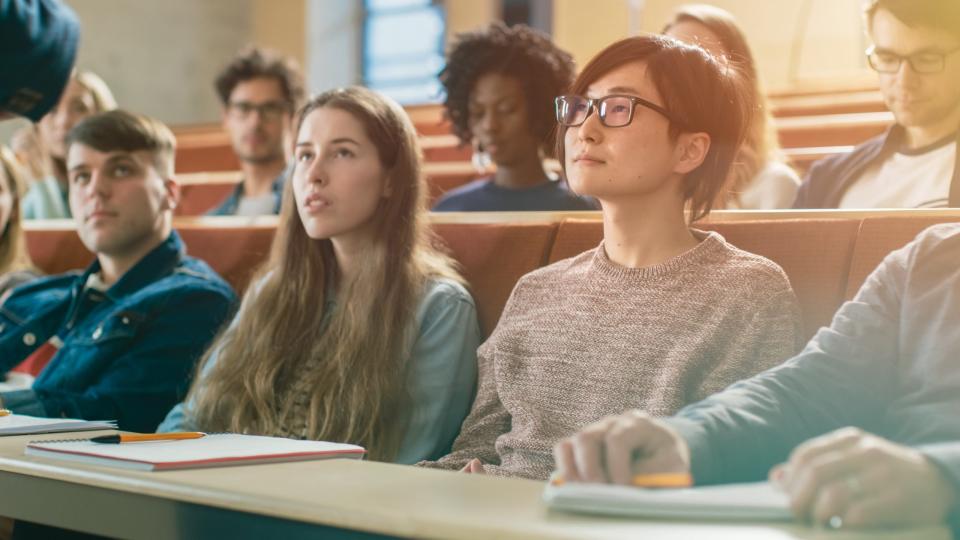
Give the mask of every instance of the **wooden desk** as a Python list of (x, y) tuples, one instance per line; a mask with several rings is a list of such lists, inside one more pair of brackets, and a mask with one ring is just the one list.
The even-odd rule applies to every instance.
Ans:
[(549, 512), (540, 501), (542, 482), (474, 476), (404, 466), (346, 460), (336, 460), (150, 473), (98, 467), (23, 456), (25, 442), (41, 438), (64, 438), (60, 435), (0, 438), (0, 512), (11, 517), (105, 535), (142, 538), (189, 538), (212, 537), (263, 538), (372, 537), (379, 535), (425, 538), (543, 538), (772, 539), (818, 539), (903, 538), (937, 540), (950, 538), (945, 529), (913, 530), (882, 534), (820, 531), (795, 525), (703, 522), (693, 523), (604, 518)]

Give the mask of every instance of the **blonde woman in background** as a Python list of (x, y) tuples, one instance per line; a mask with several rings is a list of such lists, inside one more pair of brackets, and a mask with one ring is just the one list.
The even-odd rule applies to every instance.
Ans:
[(27, 193), (23, 200), (23, 218), (28, 219), (65, 219), (71, 217), (67, 196), (67, 173), (65, 165), (65, 139), (71, 128), (88, 116), (117, 108), (116, 102), (110, 90), (100, 77), (88, 70), (73, 74), (57, 105), (34, 126), (26, 127), (15, 135), (12, 144), (21, 162), (25, 165), (31, 180)]
[(4, 146), (0, 146), (0, 302), (4, 298), (7, 291), (38, 276), (33, 269), (26, 247), (21, 220), (21, 199), (24, 193), (24, 173), (12, 151)]
[(751, 93), (750, 100), (757, 105), (744, 142), (729, 175), (727, 187), (717, 204), (717, 208), (742, 209), (773, 209), (791, 208), (800, 184), (800, 179), (794, 170), (785, 164), (767, 99), (758, 75), (754, 58), (744, 35), (733, 16), (729, 12), (714, 6), (699, 4), (680, 6), (662, 32), (667, 35), (700, 46), (715, 56), (734, 62), (747, 80), (746, 90)]

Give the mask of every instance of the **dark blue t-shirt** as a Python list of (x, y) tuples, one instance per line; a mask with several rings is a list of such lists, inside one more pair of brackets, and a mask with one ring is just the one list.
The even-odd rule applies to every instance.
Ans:
[(548, 181), (533, 187), (517, 189), (507, 188), (496, 185), (491, 177), (477, 180), (446, 193), (434, 206), (432, 210), (440, 212), (447, 211), (563, 211), (598, 210), (597, 205), (590, 199), (579, 196), (568, 190), (561, 181)]

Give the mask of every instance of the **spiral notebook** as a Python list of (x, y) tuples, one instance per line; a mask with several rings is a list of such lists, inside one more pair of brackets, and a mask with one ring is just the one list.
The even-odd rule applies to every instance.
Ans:
[(0, 416), (0, 436), (27, 435), (49, 433), (100, 430), (116, 430), (116, 421), (92, 421), (64, 418), (49, 418), (37, 417), (15, 414), (11, 414), (4, 416)]
[(233, 434), (212, 434), (198, 439), (157, 441), (113, 444), (102, 444), (80, 439), (29, 442), (25, 450), (26, 455), (137, 470), (154, 471), (244, 465), (252, 464), (337, 458), (362, 458), (365, 453), (364, 447), (348, 444)]
[(650, 518), (725, 520), (758, 520), (777, 521), (793, 519), (787, 496), (768, 482), (759, 482), (676, 489), (650, 489), (609, 485), (568, 483), (557, 486), (548, 484), (544, 494), (544, 500), (551, 509), (583, 513)]

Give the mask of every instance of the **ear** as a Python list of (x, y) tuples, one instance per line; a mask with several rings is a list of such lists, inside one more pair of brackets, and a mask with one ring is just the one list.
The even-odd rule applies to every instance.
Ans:
[(162, 209), (172, 211), (176, 209), (181, 199), (181, 186), (173, 177), (164, 179), (164, 188), (166, 196), (164, 205), (163, 205)]
[(381, 196), (383, 198), (389, 198), (393, 193), (393, 176), (388, 174), (385, 178), (384, 184)]
[(225, 131), (229, 128), (228, 115), (228, 111), (226, 106), (221, 106), (221, 125)]
[(674, 168), (674, 172), (681, 174), (686, 174), (691, 172), (702, 164), (709, 151), (711, 144), (710, 136), (707, 133), (701, 132), (695, 133), (684, 133), (679, 136), (675, 149), (676, 162)]

